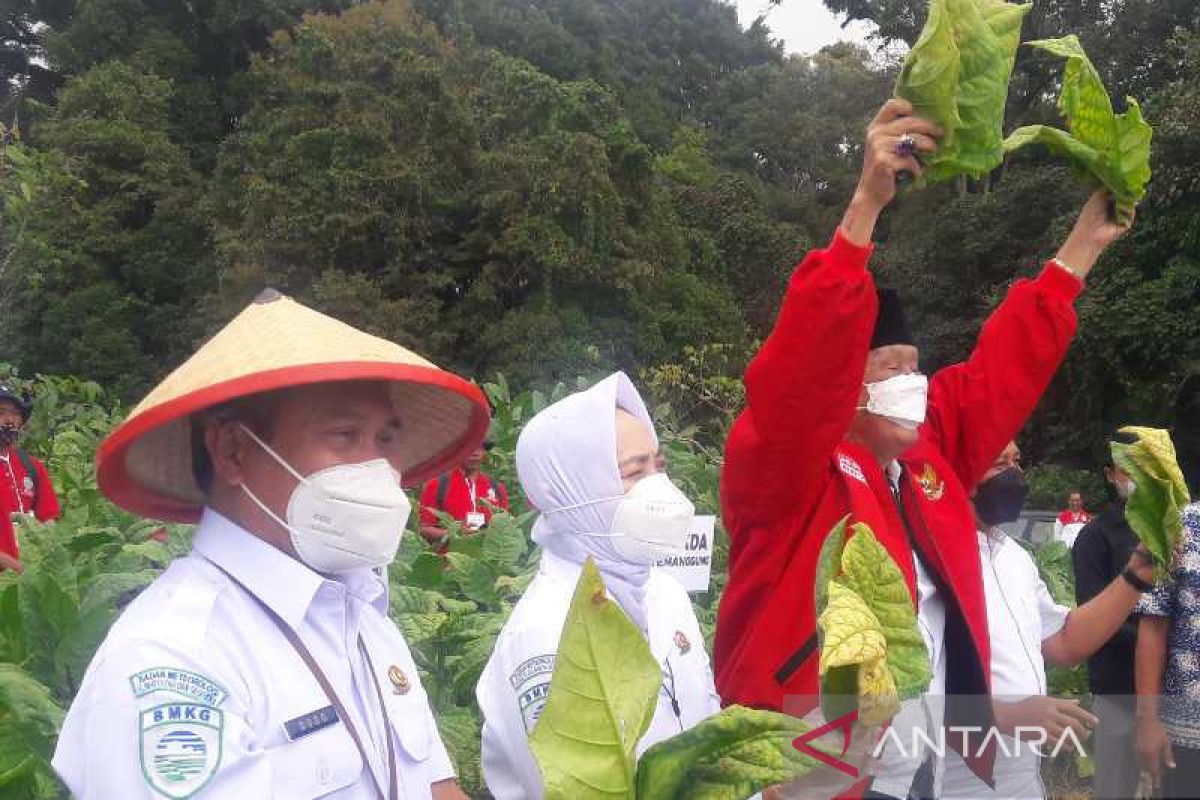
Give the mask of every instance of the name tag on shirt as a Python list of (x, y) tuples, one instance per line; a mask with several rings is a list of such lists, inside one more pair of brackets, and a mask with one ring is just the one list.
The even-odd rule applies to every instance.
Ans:
[(471, 529), (478, 529), (483, 527), (486, 523), (486, 518), (483, 512), (468, 512), (465, 521), (467, 527)]
[(330, 705), (308, 713), (284, 723), (285, 733), (289, 741), (294, 741), (335, 724), (340, 720), (334, 707)]

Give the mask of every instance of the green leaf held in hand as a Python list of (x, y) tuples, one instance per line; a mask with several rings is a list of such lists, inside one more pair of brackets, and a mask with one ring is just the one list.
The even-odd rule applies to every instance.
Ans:
[(1128, 109), (1124, 114), (1115, 114), (1107, 91), (1075, 35), (1061, 38), (1035, 41), (1026, 43), (1066, 59), (1058, 107), (1067, 124), (1069, 132), (1042, 125), (1025, 126), (1015, 131), (1004, 141), (1004, 150), (1009, 153), (1029, 144), (1041, 144), (1053, 153), (1064, 157), (1093, 185), (1107, 188), (1115, 199), (1117, 220), (1124, 223), (1131, 219), (1134, 207), (1143, 196), (1151, 175), (1150, 159), (1152, 128), (1143, 118), (1137, 100), (1126, 98)]
[(769, 786), (790, 782), (818, 766), (818, 762), (796, 749), (792, 741), (809, 731), (809, 726), (793, 716), (732, 705), (687, 731), (655, 745), (643, 754), (637, 771), (637, 797), (643, 800), (742, 800)]
[(1120, 429), (1119, 433), (1137, 438), (1133, 443), (1111, 442), (1111, 448), (1114, 464), (1129, 475), (1136, 486), (1126, 504), (1126, 517), (1131, 528), (1154, 557), (1156, 581), (1166, 577), (1179, 543), (1182, 531), (1181, 512), (1190, 501), (1187, 487), (1176, 459), (1175, 449), (1167, 430), (1130, 426)]
[(642, 634), (618, 606), (608, 598), (598, 570), (589, 557), (581, 573), (563, 629), (546, 704), (530, 739), (530, 746), (543, 774), (546, 800), (598, 800), (604, 798), (635, 799), (636, 747), (653, 718), (662, 679), (660, 668)]
[(945, 132), (936, 151), (925, 159), (923, 181), (941, 182), (963, 174), (979, 179), (1000, 164), (1003, 158), (1003, 115), (1023, 19), (1032, 4), (1015, 4), (997, 0), (932, 0), (924, 29), (907, 57), (895, 87), (895, 95), (912, 103), (918, 115), (938, 124)]
[(829, 719), (857, 708), (865, 725), (881, 724), (897, 712), (900, 701), (917, 696), (927, 690), (931, 675), (924, 641), (920, 634), (910, 594), (902, 572), (866, 524), (851, 525), (854, 534), (841, 549), (839, 574), (834, 574), (832, 562), (844, 533), (844, 522), (835, 527), (822, 550), (818, 571), (818, 600), (819, 607), (818, 628), (821, 638), (820, 664), (822, 708)]

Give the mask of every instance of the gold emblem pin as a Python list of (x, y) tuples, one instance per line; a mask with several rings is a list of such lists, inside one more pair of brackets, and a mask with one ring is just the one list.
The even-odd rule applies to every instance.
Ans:
[(392, 665), (388, 671), (388, 677), (394, 687), (394, 693), (402, 695), (407, 694), (411, 687), (410, 681), (404, 672), (397, 665)]
[(681, 654), (685, 655), (690, 651), (691, 647), (690, 641), (682, 631), (676, 630), (674, 637), (674, 641)]

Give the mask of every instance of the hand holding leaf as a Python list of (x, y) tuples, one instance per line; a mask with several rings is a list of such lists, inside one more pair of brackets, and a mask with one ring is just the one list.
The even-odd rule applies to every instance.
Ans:
[(1160, 580), (1166, 576), (1179, 543), (1182, 532), (1182, 510), (1190, 502), (1186, 484), (1176, 460), (1175, 450), (1167, 430), (1129, 426), (1121, 429), (1118, 434), (1129, 441), (1114, 441), (1111, 445), (1114, 464), (1129, 475), (1136, 487), (1126, 503), (1126, 517), (1131, 528), (1155, 559), (1155, 579)]
[(1143, 118), (1137, 100), (1126, 98), (1128, 109), (1124, 114), (1115, 114), (1106, 89), (1075, 35), (1061, 38), (1035, 41), (1026, 44), (1066, 58), (1058, 107), (1067, 122), (1069, 132), (1043, 125), (1026, 126), (1014, 131), (1004, 142), (1004, 151), (1012, 152), (1028, 144), (1041, 144), (1054, 153), (1068, 158), (1072, 165), (1092, 183), (1107, 188), (1116, 200), (1116, 219), (1125, 225), (1131, 220), (1136, 203), (1142, 198), (1151, 175), (1150, 161), (1151, 127)]

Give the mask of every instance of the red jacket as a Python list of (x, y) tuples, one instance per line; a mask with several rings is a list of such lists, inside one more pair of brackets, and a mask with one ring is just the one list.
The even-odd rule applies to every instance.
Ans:
[[(477, 473), (474, 481), (475, 493), (472, 497), (465, 474), (460, 467), (426, 482), (420, 500), (420, 519), (422, 525), (437, 525), (439, 521), (434, 511), (442, 511), (461, 522), (466, 522), (468, 512), (477, 512), (484, 515), (485, 522), (489, 522), (495, 509), (509, 510), (509, 498), (504, 484), (481, 472)], [(444, 496), (439, 504), (439, 495), (442, 491), (443, 479), (445, 483)]]
[(59, 503), (44, 464), (38, 459), (28, 456), (34, 468), (35, 475), (28, 475), (15, 446), (0, 452), (0, 551), (19, 559), (19, 553), (10, 515), (17, 512), (32, 513), (41, 521), (56, 519), (60, 516)]
[[(814, 584), (818, 552), (827, 533), (845, 514), (870, 526), (903, 572), (916, 601), (912, 548), (882, 468), (865, 448), (844, 440), (856, 412), (877, 306), (874, 282), (866, 267), (872, 249), (853, 246), (838, 233), (828, 248), (811, 252), (793, 275), (774, 329), (746, 371), (747, 406), (730, 431), (722, 477), (723, 515), (731, 540), (728, 583), (719, 608), (714, 657), (717, 687), (724, 703), (784, 710), (802, 716), (814, 707), (818, 693), (818, 654), (814, 607)], [(944, 369), (931, 379), (927, 416), (918, 441), (902, 458), (901, 496), (912, 537), (946, 604), (947, 695), (962, 697), (947, 704), (945, 725), (991, 725), (989, 641), (975, 525), (967, 494), (1028, 418), (1064, 356), (1077, 324), (1072, 304), (1082, 284), (1064, 270), (1049, 265), (1035, 281), (1019, 280), (984, 327), (970, 361)], [(972, 766), (990, 778), (992, 753)]]

